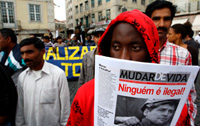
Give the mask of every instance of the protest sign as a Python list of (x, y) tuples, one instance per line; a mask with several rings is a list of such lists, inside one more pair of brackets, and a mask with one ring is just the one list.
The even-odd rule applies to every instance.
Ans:
[(94, 126), (129, 125), (140, 125), (143, 123), (148, 123), (163, 126), (175, 126), (189, 93), (192, 86), (197, 73), (200, 67), (194, 66), (173, 66), (157, 64), (140, 62), (131, 61), (112, 58), (101, 56), (95, 56), (95, 93)]
[(52, 47), (46, 47), (46, 52), (43, 58), (48, 62), (49, 62), (59, 67), (64, 70), (66, 75), (67, 79), (75, 79), (79, 78), (80, 74), (80, 72), (82, 65), (82, 61), (83, 57), (88, 51), (92, 51), (97, 46), (69, 46), (67, 47), (57, 47), (54, 52)]

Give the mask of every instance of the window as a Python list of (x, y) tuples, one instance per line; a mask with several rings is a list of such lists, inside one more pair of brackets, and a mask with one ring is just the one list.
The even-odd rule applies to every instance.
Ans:
[(153, 2), (153, 0), (149, 0), (149, 4)]
[(85, 10), (88, 10), (88, 1), (85, 1)]
[(41, 15), (40, 12), (41, 14), (40, 9), (40, 5), (29, 4), (29, 9), (30, 17), (30, 21), (41, 21)]
[(95, 14), (92, 14), (92, 23), (95, 23)]
[(79, 20), (77, 18), (76, 20), (76, 24), (78, 27), (79, 23)]
[(110, 9), (107, 9), (106, 12), (106, 19), (109, 20), (110, 18)]
[(95, 5), (94, 0), (91, 0), (91, 7), (95, 7)]
[(122, 9), (122, 12), (126, 12), (127, 10), (126, 6), (125, 8), (124, 6)]
[(13, 2), (0, 2), (0, 6), (1, 10), (0, 13), (1, 11), (2, 19), (3, 23), (14, 23), (15, 22), (14, 19), (14, 9)]
[(98, 0), (98, 5), (102, 5), (102, 0)]
[(98, 21), (101, 21), (102, 19), (102, 12), (100, 12), (102, 11), (98, 12)]
[(83, 25), (83, 18), (80, 18), (80, 21)]
[(145, 5), (145, 0), (141, 0), (141, 5)]
[(80, 7), (80, 12), (83, 12), (83, 4), (81, 2)]
[(106, 2), (109, 2), (111, 0), (106, 0)]
[(132, 0), (133, 3), (137, 3), (137, 0)]
[(76, 12), (77, 14), (78, 12), (78, 6), (79, 5), (75, 6)]

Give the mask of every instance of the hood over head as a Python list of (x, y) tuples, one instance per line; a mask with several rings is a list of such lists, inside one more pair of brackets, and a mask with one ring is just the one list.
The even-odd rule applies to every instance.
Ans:
[(98, 45), (99, 54), (102, 55), (106, 56), (110, 56), (110, 46), (112, 34), (114, 27), (121, 22), (126, 22), (130, 24), (139, 32), (143, 39), (145, 43), (149, 53), (150, 57), (152, 63), (158, 63), (158, 56), (159, 42), (159, 38), (158, 34), (157, 29), (153, 21), (147, 16), (140, 11), (135, 9), (136, 10), (128, 11), (124, 12), (120, 14), (114, 19), (111, 21), (106, 30), (100, 39)]

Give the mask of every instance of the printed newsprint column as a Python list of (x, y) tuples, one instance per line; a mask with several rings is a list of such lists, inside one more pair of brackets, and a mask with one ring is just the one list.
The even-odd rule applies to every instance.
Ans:
[(173, 66), (157, 64), (149, 63), (144, 63), (132, 61), (116, 59), (102, 56), (95, 56), (95, 93), (94, 126), (111, 126), (115, 125), (126, 126), (126, 125), (139, 126), (147, 124), (151, 125), (170, 126), (175, 126), (187, 97), (192, 86), (197, 73), (200, 67), (194, 66)]

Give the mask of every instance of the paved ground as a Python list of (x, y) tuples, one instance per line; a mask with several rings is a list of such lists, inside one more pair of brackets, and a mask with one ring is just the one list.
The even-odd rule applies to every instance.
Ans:
[(68, 82), (70, 93), (70, 100), (71, 104), (77, 91), (77, 89), (78, 83), (77, 85), (78, 80), (68, 80)]

